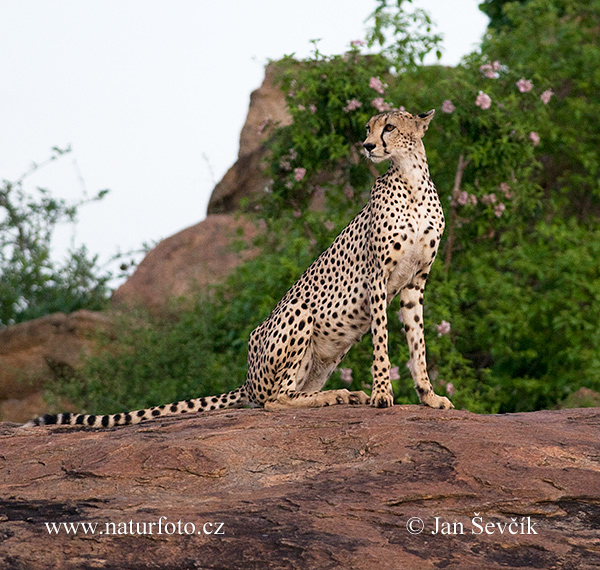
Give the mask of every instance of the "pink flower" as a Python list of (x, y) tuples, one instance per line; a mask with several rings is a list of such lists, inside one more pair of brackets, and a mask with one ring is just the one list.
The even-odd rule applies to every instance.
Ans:
[(383, 112), (391, 110), (390, 109), (390, 105), (385, 102), (383, 98), (379, 97), (371, 101), (371, 105), (376, 108), (379, 112)]
[(398, 366), (395, 366), (390, 369), (389, 376), (390, 380), (398, 380), (400, 379), (399, 368)]
[(500, 184), (499, 188), (500, 190), (504, 195), (507, 199), (511, 199), (513, 196), (512, 192), (510, 192), (510, 186), (508, 183), (504, 182)]
[(452, 100), (445, 100), (442, 105), (442, 112), (451, 114), (450, 113), (454, 112), (456, 108), (451, 101)]
[(532, 87), (533, 89), (533, 83), (529, 80), (524, 79), (526, 78), (521, 78), (520, 80), (516, 82), (516, 85), (521, 93), (525, 93), (531, 91)]
[(317, 110), (317, 109), (316, 105), (312, 104), (309, 105), (309, 112), (310, 110), (311, 114), (315, 114)]
[(302, 212), (299, 210), (294, 210), (292, 213), (295, 218), (300, 218), (302, 216)]
[(451, 199), (451, 205), (455, 206), (456, 205), (464, 206), (470, 204), (477, 205), (478, 201), (476, 196), (465, 191), (460, 191), (454, 195)]
[(540, 142), (540, 138), (538, 133), (533, 131), (529, 133), (529, 137), (533, 143), (534, 147), (538, 146), (538, 145)]
[(294, 169), (294, 177), (297, 182), (300, 182), (304, 177), (306, 173), (306, 169), (301, 167), (298, 167)]
[(328, 220), (324, 222), (324, 227), (329, 231), (333, 231), (334, 227), (335, 229), (335, 223), (330, 220)]
[(501, 69), (501, 65), (499, 61), (498, 62), (497, 60), (492, 63), (492, 68), (494, 71), (498, 71)]
[(373, 89), (379, 93), (382, 94), (384, 93), (384, 85), (380, 78), (376, 77), (371, 77), (369, 83), (369, 87)]
[(457, 203), (462, 206), (466, 205), (468, 203), (469, 197), (469, 193), (465, 191), (460, 191), (457, 198)]
[(354, 191), (352, 187), (348, 185), (347, 184), (344, 188), (344, 193), (346, 197), (350, 200), (352, 200), (354, 196)]
[(468, 204), (477, 205), (478, 201), (476, 196), (465, 191), (459, 191), (458, 193), (452, 201), (459, 205), (464, 206)]
[(553, 93), (552, 89), (548, 89), (541, 94), (540, 98), (544, 104), (548, 104), (550, 100), (554, 93)]
[(400, 310), (396, 312), (398, 319), (400, 323), (403, 323), (402, 311)]
[(496, 195), (493, 193), (489, 193), (491, 194), (483, 195), (481, 198), (482, 203), (486, 204), (487, 205), (495, 204), (497, 200)]
[(494, 213), (497, 218), (501, 217), (503, 212), (505, 211), (506, 207), (503, 203), (499, 203), (495, 206), (494, 211)]
[(449, 382), (449, 383), (446, 384), (446, 393), (447, 393), (449, 397), (451, 397), (453, 396), (455, 392), (455, 388), (453, 384)]
[(480, 91), (477, 97), (475, 102), (476, 106), (479, 106), (482, 110), (486, 110), (490, 108), (491, 106), (491, 99), (488, 95), (481, 91)]
[(280, 168), (283, 170), (287, 171), (291, 170), (291, 166), (289, 160), (281, 160), (279, 164)]
[(445, 334), (447, 334), (450, 332), (451, 326), (447, 321), (443, 320), (438, 326), (437, 324), (438, 337), (440, 337)]
[(347, 100), (347, 104), (344, 108), (344, 112), (349, 112), (357, 109), (362, 106), (362, 103), (356, 99), (351, 99), (353, 100)]
[(485, 64), (480, 66), (479, 70), (485, 77), (490, 78), (495, 78), (496, 76), (495, 72), (491, 64)]
[(357, 40), (352, 40), (350, 43), (352, 47), (360, 47), (365, 45), (367, 43), (363, 40), (359, 40), (361, 39)]
[(341, 368), (339, 369), (342, 382), (343, 382), (348, 385), (352, 383), (352, 369), (348, 368)]
[(294, 148), (290, 148), (289, 150), (289, 154), (291, 161), (296, 160), (297, 156), (298, 158), (298, 153), (296, 152)]

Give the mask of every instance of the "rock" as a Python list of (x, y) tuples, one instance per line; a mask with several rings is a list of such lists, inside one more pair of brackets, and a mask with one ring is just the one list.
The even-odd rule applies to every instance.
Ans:
[(0, 417), (6, 421), (24, 421), (32, 417), (32, 413), (41, 402), (41, 391), (45, 382), (59, 375), (69, 374), (80, 365), (82, 354), (91, 352), (95, 343), (93, 336), (100, 331), (109, 332), (111, 325), (111, 318), (103, 313), (81, 310), (69, 315), (57, 313), (12, 326), (0, 331)]
[(591, 407), (600, 407), (600, 393), (597, 392), (586, 387), (582, 387), (570, 395), (557, 406), (560, 408), (568, 408)]
[(213, 412), (202, 416), (166, 418), (127, 428), (92, 430), (63, 427), (22, 429), (3, 423), (0, 460), (0, 567), (27, 570), (54, 568), (184, 569), (321, 569), (382, 570), (558, 568), (584, 570), (600, 567), (600, 408), (484, 416), (456, 410), (438, 411), (409, 405), (382, 410), (363, 407), (340, 406), (273, 413), (261, 409)]
[[(131, 306), (140, 305), (155, 312), (165, 308), (173, 298), (191, 296), (208, 285), (220, 282), (238, 265), (244, 260), (256, 255), (257, 250), (251, 247), (251, 241), (257, 233), (257, 226), (248, 219), (234, 217), (233, 215), (217, 214), (209, 216), (203, 221), (164, 240), (145, 257), (134, 273), (113, 295), (112, 301), (115, 306)], [(248, 247), (238, 252), (232, 244), (237, 239), (243, 240)]]
[(283, 126), (291, 123), (291, 117), (288, 113), (284, 96), (280, 88), (275, 82), (276, 64), (272, 63), (266, 67), (264, 80), (260, 88), (252, 93), (247, 117), (240, 136), (240, 144), (237, 162), (231, 167), (220, 182), (215, 186), (208, 205), (208, 214), (231, 212), (239, 210), (241, 198), (247, 197), (262, 193), (267, 183), (267, 177), (262, 173), (263, 167), (262, 162), (265, 155), (264, 143), (273, 126), (279, 125)]

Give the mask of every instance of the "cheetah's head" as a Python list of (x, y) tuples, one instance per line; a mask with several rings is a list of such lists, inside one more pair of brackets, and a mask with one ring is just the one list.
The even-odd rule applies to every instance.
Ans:
[(374, 162), (380, 162), (387, 159), (401, 161), (403, 156), (412, 155), (415, 150), (424, 148), (421, 140), (427, 129), (429, 124), (436, 110), (431, 110), (425, 113), (415, 116), (407, 112), (398, 110), (392, 110), (372, 117), (366, 125), (367, 137), (363, 144), (368, 157)]

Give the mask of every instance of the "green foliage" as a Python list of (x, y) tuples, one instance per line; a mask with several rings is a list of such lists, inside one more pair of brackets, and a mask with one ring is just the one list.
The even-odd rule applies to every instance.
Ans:
[(442, 56), (439, 47), (442, 37), (434, 33), (431, 18), (426, 11), (416, 8), (410, 11), (402, 8), (413, 0), (377, 0), (377, 7), (371, 16), (372, 26), (367, 36), (369, 46), (378, 45), (381, 53), (390, 63), (394, 70), (398, 72), (413, 68), (419, 64), (423, 64), (424, 57), (435, 49), (438, 60)]
[(484, 0), (479, 6), (480, 10), (486, 14), (490, 19), (489, 28), (496, 30), (500, 30), (505, 27), (510, 27), (511, 21), (504, 15), (504, 7), (511, 2), (518, 1), (523, 4), (529, 0)]
[[(102, 199), (107, 191), (101, 191), (90, 199), (71, 204), (53, 197), (47, 189), (37, 188), (35, 192), (27, 193), (23, 187), (23, 180), (42, 165), (34, 165), (32, 169), (16, 182), (3, 181), (0, 191), (0, 327), (35, 318), (57, 311), (68, 313), (83, 308), (96, 310), (106, 307), (109, 292), (108, 283), (111, 276), (98, 267), (97, 256), (91, 256), (84, 246), (71, 250), (64, 261), (59, 262), (51, 257), (52, 236), (57, 225), (75, 221), (79, 207), (88, 202)], [(54, 153), (48, 162), (53, 161), (70, 150), (53, 149)]]
[(547, 115), (539, 125), (540, 144), (537, 153), (544, 161), (544, 170), (539, 179), (552, 203), (563, 216), (575, 215), (591, 222), (596, 221), (600, 212), (600, 189), (598, 148), (600, 105), (600, 45), (598, 27), (600, 12), (600, 0), (591, 0), (582, 3), (575, 0), (530, 0), (524, 3), (507, 3), (503, 9), (511, 27), (488, 33), (483, 47), (489, 58), (498, 59), (523, 76), (531, 80), (536, 87), (550, 84), (555, 95), (547, 106)]
[(144, 314), (122, 316), (117, 325), (119, 331), (118, 342), (109, 336), (98, 339), (107, 352), (102, 355), (88, 358), (84, 370), (75, 376), (62, 379), (53, 389), (53, 398), (73, 400), (85, 410), (95, 413), (101, 410), (122, 411), (154, 405), (166, 401), (174, 401), (224, 392), (238, 386), (245, 371), (246, 342), (236, 341), (228, 324), (226, 304), (222, 305), (222, 312), (215, 312), (213, 302), (203, 298), (193, 307), (175, 317), (157, 319)]
[[(583, 386), (600, 391), (600, 303), (598, 205), (599, 62), (598, 31), (600, 1), (578, 4), (573, 0), (534, 0), (504, 4), (502, 14), (509, 23), (489, 30), (482, 48), (453, 69), (419, 64), (426, 50), (437, 49), (438, 39), (428, 31), (429, 21), (421, 12), (403, 12), (406, 3), (380, 0), (372, 19), (373, 27), (368, 35), (370, 47), (379, 46), (379, 53), (364, 53), (365, 48), (355, 42), (346, 54), (326, 57), (317, 50), (303, 63), (288, 58), (279, 64), (279, 77), (294, 123), (272, 131), (266, 168), (272, 179), (267, 192), (253, 204), (264, 230), (259, 242), (263, 254), (241, 266), (225, 285), (170, 322), (135, 325), (113, 355), (89, 362), (84, 388), (93, 395), (83, 400), (90, 411), (97, 412), (228, 390), (244, 381), (246, 337), (270, 312), (287, 289), (364, 205), (374, 178), (380, 172), (360, 155), (367, 118), (385, 108), (402, 106), (414, 113), (438, 109), (425, 139), (430, 167), (446, 213), (446, 234), (428, 282), (424, 305), (428, 363), (437, 392), (450, 394), (455, 405), (479, 412), (508, 412), (554, 407)], [(396, 402), (417, 402), (406, 363), (409, 357), (396, 301), (389, 308), (390, 353)], [(329, 380), (329, 387), (369, 388), (372, 350), (368, 333)], [(81, 401), (82, 391), (69, 393)]]

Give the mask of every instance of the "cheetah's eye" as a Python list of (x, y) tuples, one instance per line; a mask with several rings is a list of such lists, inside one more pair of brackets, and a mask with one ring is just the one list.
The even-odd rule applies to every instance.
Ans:
[(386, 124), (384, 128), (384, 132), (390, 132), (394, 130), (395, 128), (395, 126), (391, 124)]

